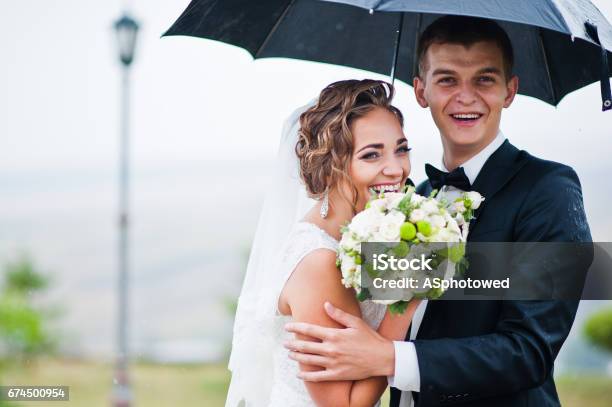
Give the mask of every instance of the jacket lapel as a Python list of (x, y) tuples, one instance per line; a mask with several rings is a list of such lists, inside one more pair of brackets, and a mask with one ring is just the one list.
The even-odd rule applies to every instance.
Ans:
[(506, 139), (503, 144), (488, 158), (473, 184), (472, 189), (480, 193), (485, 199), (478, 209), (474, 213), (475, 218), (470, 222), (470, 230), (476, 224), (483, 209), (492, 199), (514, 176), (527, 162), (528, 155), (525, 151), (520, 151)]
[[(470, 230), (473, 230), (475, 224), (476, 224), (483, 209), (492, 199), (518, 172), (527, 162), (529, 156), (526, 152), (519, 150), (506, 139), (503, 144), (488, 158), (473, 184), (472, 189), (480, 193), (485, 199), (480, 206), (475, 212), (475, 217), (470, 224)], [(444, 312), (444, 304), (448, 301), (434, 301), (428, 303), (420, 326), (417, 335), (417, 339), (425, 339), (430, 338), (431, 334), (435, 331), (435, 321), (439, 319), (434, 315), (438, 312)], [(422, 192), (428, 193), (432, 190), (428, 180), (421, 185)], [(406, 340), (410, 339), (408, 334)]]

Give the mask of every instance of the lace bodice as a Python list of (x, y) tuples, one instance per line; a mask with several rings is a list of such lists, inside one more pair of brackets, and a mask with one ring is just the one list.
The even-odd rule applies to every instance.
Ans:
[[(309, 407), (314, 405), (308, 393), (304, 384), (297, 376), (299, 369), (297, 362), (289, 359), (287, 350), (282, 346), (283, 340), (293, 339), (293, 334), (287, 333), (284, 329), (284, 324), (292, 320), (292, 316), (284, 316), (277, 311), (274, 326), (275, 344), (272, 356), (274, 360), (273, 382), (269, 406), (274, 407)], [(315, 250), (322, 248), (337, 251), (338, 242), (324, 231), (312, 223), (300, 222), (295, 225), (286, 242), (281, 255), (281, 266), (286, 272), (277, 294), (279, 295), (285, 283), (299, 262), (308, 254)], [(369, 301), (359, 303), (363, 320), (374, 329), (378, 327), (384, 316), (386, 307)]]

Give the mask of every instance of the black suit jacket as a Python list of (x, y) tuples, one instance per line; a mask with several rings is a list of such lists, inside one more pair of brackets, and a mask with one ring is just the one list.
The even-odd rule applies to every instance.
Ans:
[[(554, 361), (571, 328), (579, 301), (451, 301), (437, 300), (429, 302), (415, 342), (420, 374), (420, 392), (413, 392), (417, 407), (458, 405), (475, 406), (558, 406), (559, 402), (553, 378)], [(536, 158), (524, 151), (520, 151), (506, 140), (487, 160), (472, 187), (486, 198), (472, 221), (468, 242), (484, 242), (592, 241), (584, 212), (581, 188), (578, 177), (570, 167), (557, 163)], [(392, 387), (390, 407), (399, 406), (400, 391)], [(428, 195), (432, 187), (427, 181), (418, 186), (417, 192)]]

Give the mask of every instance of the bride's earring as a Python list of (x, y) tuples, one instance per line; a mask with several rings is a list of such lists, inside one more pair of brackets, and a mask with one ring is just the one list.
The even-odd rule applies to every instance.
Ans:
[(329, 207), (329, 199), (328, 188), (326, 188), (326, 189), (323, 196), (320, 210), (320, 214), (321, 218), (325, 219), (328, 215)]

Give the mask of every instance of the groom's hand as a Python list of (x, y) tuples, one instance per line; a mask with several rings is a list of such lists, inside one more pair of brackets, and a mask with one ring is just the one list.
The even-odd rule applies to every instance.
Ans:
[(361, 319), (343, 311), (326, 302), (325, 309), (328, 316), (347, 328), (329, 328), (307, 323), (289, 323), (284, 326), (287, 331), (319, 339), (321, 343), (294, 339), (284, 343), (285, 347), (290, 350), (289, 357), (297, 362), (322, 367), (326, 370), (300, 372), (298, 377), (307, 381), (359, 380), (375, 376), (388, 376), (394, 374), (395, 351), (392, 341), (383, 337), (370, 327)]

